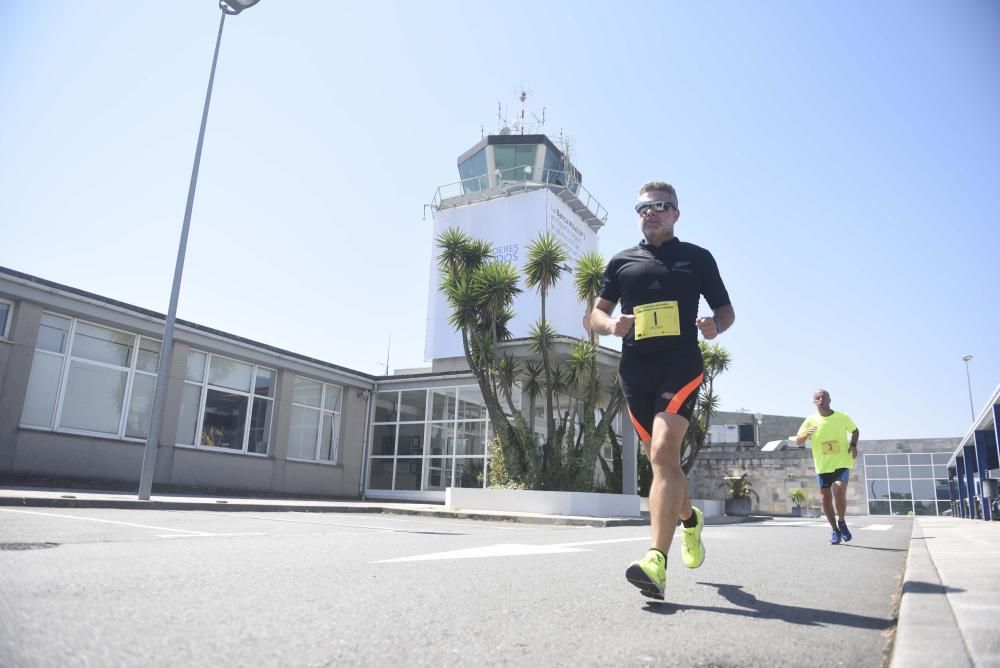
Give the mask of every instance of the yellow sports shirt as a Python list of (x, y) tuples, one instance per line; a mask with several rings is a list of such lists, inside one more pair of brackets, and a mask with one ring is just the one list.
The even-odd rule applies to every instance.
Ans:
[(857, 427), (850, 417), (844, 413), (834, 411), (830, 416), (824, 417), (817, 413), (807, 418), (802, 424), (797, 434), (801, 438), (811, 426), (816, 426), (817, 430), (811, 435), (812, 453), (817, 474), (831, 472), (839, 468), (853, 468), (854, 460), (849, 451), (848, 435), (854, 431)]

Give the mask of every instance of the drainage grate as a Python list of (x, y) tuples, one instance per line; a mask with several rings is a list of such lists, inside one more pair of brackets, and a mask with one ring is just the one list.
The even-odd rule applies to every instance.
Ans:
[(59, 546), (59, 543), (49, 542), (45, 542), (43, 543), (0, 543), (0, 551), (19, 551), (43, 549), (51, 548)]

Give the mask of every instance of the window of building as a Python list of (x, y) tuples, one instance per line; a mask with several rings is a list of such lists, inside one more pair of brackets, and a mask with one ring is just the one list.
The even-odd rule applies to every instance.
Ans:
[(12, 314), (13, 310), (13, 303), (4, 299), (0, 299), (0, 338), (9, 338), (9, 334)]
[(136, 334), (46, 312), (42, 315), (21, 422), (22, 426), (139, 440), (145, 440), (148, 434), (160, 347), (160, 341)]
[[(442, 491), (448, 487), (484, 487), (486, 483), (486, 453), (490, 430), (485, 402), (477, 385), (455, 387), (378, 392), (375, 396), (375, 407), (372, 431), (368, 489), (372, 490), (411, 491)], [(521, 401), (518, 393), (515, 401)]]
[(292, 401), (291, 428), (287, 458), (316, 461), (337, 462), (343, 387), (295, 376)]
[(560, 185), (567, 185), (567, 180), (566, 167), (561, 157), (552, 149), (547, 147), (543, 165), (543, 182)]
[(530, 172), (526, 172), (524, 168), (534, 166), (537, 145), (500, 145), (494, 146), (494, 156), (495, 168), (499, 174), (500, 179), (504, 181), (523, 181), (531, 178)]
[(177, 444), (206, 448), (215, 448), (261, 455), (268, 454), (273, 409), (274, 387), (276, 372), (271, 369), (214, 354), (191, 350), (188, 356), (177, 434)]
[(869, 513), (873, 515), (939, 515), (950, 508), (949, 485), (947, 463), (950, 453), (895, 453), (891, 454), (864, 454), (864, 467)]
[(486, 154), (485, 148), (478, 151), (474, 154), (458, 165), (461, 181), (462, 179), (463, 192), (479, 191), (488, 188), (488, 183)]

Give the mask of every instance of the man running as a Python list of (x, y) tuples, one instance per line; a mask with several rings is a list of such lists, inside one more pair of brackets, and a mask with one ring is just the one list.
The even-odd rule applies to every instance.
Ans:
[[(641, 186), (636, 207), (644, 241), (613, 256), (606, 269), (602, 289), (590, 319), (590, 325), (596, 333), (623, 338), (619, 374), (630, 416), (651, 463), (653, 476), (649, 499), (652, 544), (644, 558), (629, 565), (625, 577), (646, 596), (663, 599), (666, 561), (678, 518), (683, 522), (682, 559), (688, 568), (698, 568), (706, 556), (701, 536), (704, 521), (701, 511), (691, 505), (686, 477), (680, 463), (682, 440), (695, 407), (704, 369), (698, 342), (698, 331), (709, 341), (731, 327), (736, 317), (715, 261), (709, 251), (674, 237), (674, 227), (680, 215), (675, 188), (665, 182), (651, 181)], [(714, 316), (698, 317), (700, 295), (704, 295)], [(621, 302), (621, 314), (616, 318), (612, 316), (617, 302)]]
[[(833, 411), (830, 407), (830, 396), (827, 390), (820, 388), (813, 393), (813, 402), (817, 409), (817, 413), (807, 418), (802, 424), (796, 436), (796, 443), (803, 446), (810, 437), (813, 458), (821, 493), (823, 510), (833, 530), (830, 540), (832, 545), (850, 541), (852, 537), (845, 520), (849, 474), (858, 453), (859, 430), (849, 416), (841, 412)], [(847, 440), (847, 433), (851, 434), (849, 447)], [(836, 519), (833, 511), (836, 505)]]

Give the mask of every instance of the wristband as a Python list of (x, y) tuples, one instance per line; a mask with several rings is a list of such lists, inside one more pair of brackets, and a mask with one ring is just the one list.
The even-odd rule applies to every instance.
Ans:
[(717, 334), (721, 334), (722, 333), (722, 329), (717, 318), (718, 317), (713, 316), (713, 318), (712, 318), (716, 325), (717, 330)]

